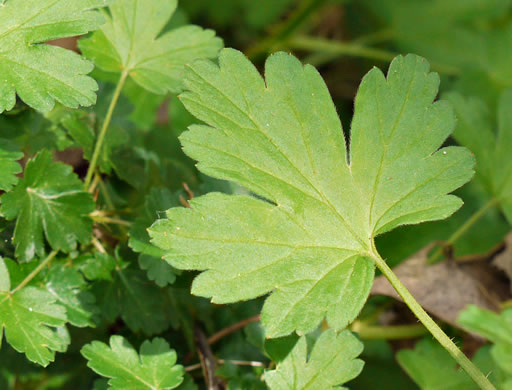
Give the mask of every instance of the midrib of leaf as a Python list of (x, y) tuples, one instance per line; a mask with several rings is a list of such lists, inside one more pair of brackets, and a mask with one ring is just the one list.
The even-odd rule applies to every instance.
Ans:
[(7, 30), (3, 33), (0, 34), (0, 41), (6, 36), (13, 32), (14, 31), (20, 28), (24, 25), (28, 23), (42, 14), (59, 2), (60, 0), (55, 0), (54, 2), (49, 5), (45, 8), (42, 8), (41, 10), (19, 24), (14, 26)]
[[(308, 386), (309, 386), (316, 381), (316, 380), (322, 372), (321, 371), (317, 371), (313, 376), (304, 386), (301, 390), (308, 390)], [(325, 370), (335, 361), (338, 356), (338, 354), (334, 354), (334, 355), (323, 367), (324, 371)], [(343, 352), (345, 351), (343, 350), (342, 350)]]
[[(162, 389), (158, 386), (154, 386), (150, 383), (146, 382), (143, 378), (140, 377), (131, 370), (130, 370), (123, 365), (121, 364), (112, 364), (115, 366), (119, 368), (130, 376), (134, 378), (141, 383), (149, 388), (153, 390), (160, 390)], [(109, 360), (112, 363), (118, 363), (117, 359), (112, 361)], [(140, 362), (139, 357), (137, 360)]]
[(387, 139), (386, 139), (382, 133), (382, 120), (379, 97), (379, 83), (375, 82), (375, 86), (377, 90), (375, 99), (377, 107), (379, 122), (381, 125), (378, 130), (380, 137), (384, 142), (383, 152), (381, 156), (380, 163), (374, 183), (370, 205), (369, 213), (368, 230), (373, 238), (375, 234), (374, 228), (378, 225), (376, 223), (372, 225), (372, 221), (374, 212), (375, 201), (380, 183), (384, 161), (387, 156), (389, 146), (392, 141), (395, 131), (402, 119), (402, 118), (406, 104), (409, 100), (410, 93), (412, 89), (412, 86), (416, 78), (416, 74), (417, 62), (415, 62), (413, 76), (410, 81), (406, 95), (401, 107), (399, 114), (395, 120), (391, 133)]
[[(70, 304), (66, 301), (62, 299), (61, 295), (60, 295), (51, 287), (47, 286), (47, 290), (51, 295), (55, 297), (57, 302), (61, 302), (62, 305), (67, 306)], [(84, 316), (88, 316), (89, 314), (87, 311), (83, 309), (79, 306), (74, 306), (72, 307), (73, 311), (77, 312), (83, 315)]]
[[(257, 131), (264, 136), (287, 162), (290, 166), (309, 186), (320, 198), (315, 197), (285, 180), (247, 162), (240, 157), (224, 151), (221, 151), (209, 145), (209, 148), (216, 151), (230, 156), (240, 160), (254, 169), (262, 172), (278, 180), (302, 193), (306, 196), (314, 200), (319, 201), (331, 211), (339, 219), (356, 241), (365, 249), (369, 249), (369, 243), (360, 238), (339, 212), (305, 175), (301, 171), (289, 158), (281, 149), (256, 122), (250, 112), (250, 105), (247, 113), (241, 108), (228, 96), (200, 74), (194, 68), (189, 67), (190, 70), (224, 97), (242, 114), (249, 118), (255, 128), (248, 128), (247, 130)], [(208, 106), (205, 106), (203, 102), (198, 103), (196, 100), (196, 103), (200, 104), (242, 129), (246, 129), (245, 127), (240, 125), (220, 112)]]
[(47, 203), (52, 203), (53, 200), (58, 199), (62, 197), (78, 194), (82, 193), (84, 191), (74, 190), (66, 192), (61, 192), (57, 194), (53, 195), (47, 195), (36, 190), (30, 187), (27, 187), (26, 190), (29, 194), (33, 194), (42, 199), (50, 201)]

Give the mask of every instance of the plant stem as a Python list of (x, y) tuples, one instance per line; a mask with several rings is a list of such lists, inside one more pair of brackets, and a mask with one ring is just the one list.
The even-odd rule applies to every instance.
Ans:
[(127, 77), (129, 73), (125, 70), (121, 75), (115, 90), (103, 124), (97, 139), (92, 157), (89, 166), (85, 179), (84, 186), (86, 191), (87, 191), (96, 168), (98, 161), (108, 128), (110, 124), (112, 117), (114, 111)]
[(359, 337), (363, 340), (395, 340), (415, 338), (428, 333), (428, 330), (421, 324), (405, 325), (383, 326), (368, 325), (365, 321), (356, 321), (350, 326), (350, 330), (359, 334)]
[[(473, 226), (476, 222), (482, 218), (489, 209), (493, 207), (498, 203), (496, 199), (493, 198), (488, 202), (481, 208), (476, 212), (462, 225), (452, 234), (444, 244), (443, 247), (451, 246)], [(430, 258), (428, 262), (430, 264), (437, 262), (440, 258), (442, 254), (442, 248), (439, 248)]]
[(263, 55), (271, 51), (273, 47), (278, 46), (285, 41), (308, 20), (309, 16), (319, 8), (326, 3), (326, 0), (305, 0), (291, 16), (283, 23), (276, 27), (273, 33), (256, 45), (249, 48), (246, 52), (246, 54), (253, 62)]
[(260, 315), (256, 315), (249, 318), (243, 320), (228, 327), (221, 330), (208, 338), (208, 344), (212, 345), (220, 340), (225, 337), (239, 330), (244, 328), (246, 326), (251, 323), (260, 321)]
[(93, 220), (94, 221), (99, 223), (112, 224), (131, 227), (131, 223), (128, 221), (123, 220), (118, 218), (114, 218), (105, 216), (95, 215), (90, 215), (90, 216)]
[(357, 43), (351, 43), (304, 36), (291, 38), (287, 43), (288, 46), (294, 49), (328, 53), (335, 55), (343, 55), (366, 58), (388, 62), (392, 60), (397, 55), (395, 53), (380, 49), (367, 47)]
[[(344, 42), (303, 36), (290, 39), (286, 43), (288, 48), (316, 52), (320, 52), (337, 56), (349, 56), (358, 57), (387, 62), (391, 61), (398, 53), (376, 48), (368, 47), (356, 42)], [(431, 63), (432, 69), (444, 74), (455, 75), (459, 73), (459, 70), (451, 66), (441, 64)]]
[(53, 259), (57, 254), (59, 252), (58, 250), (54, 250), (28, 275), (25, 278), (19, 285), (10, 292), (10, 295), (12, 295), (24, 287), (36, 276), (41, 272), (43, 268), (47, 266)]
[(441, 344), (482, 390), (496, 390), (487, 378), (462, 352), (427, 313), (393, 272), (382, 257), (377, 253), (374, 243), (372, 243), (373, 250), (372, 257), (380, 271), (382, 272), (409, 308), (434, 337)]

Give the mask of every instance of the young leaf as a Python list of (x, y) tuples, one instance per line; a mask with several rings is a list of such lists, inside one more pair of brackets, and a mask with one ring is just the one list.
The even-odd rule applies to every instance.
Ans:
[(53, 39), (80, 35), (96, 29), (104, 22), (103, 18), (94, 8), (106, 6), (107, 0), (9, 0), (0, 4), (0, 82), (0, 113), (13, 108), (16, 100), (16, 92), (25, 103), (38, 110), (46, 113), (53, 108), (55, 101), (69, 107), (90, 106), (96, 102), (97, 83), (87, 75), (93, 68), (92, 64), (73, 52), (59, 47), (41, 44)]
[(11, 284), (9, 274), (4, 260), (0, 258), (0, 334), (5, 333), (6, 340), (16, 351), (24, 353), (29, 360), (46, 367), (55, 358), (55, 351), (65, 351), (70, 341), (64, 338), (53, 328), (63, 326), (66, 322), (65, 308), (58, 304), (52, 295), (43, 289), (30, 286), (25, 287), (11, 294)]
[(204, 30), (196, 26), (188, 25), (162, 34), (162, 30), (177, 8), (177, 0), (119, 0), (110, 6), (110, 15), (106, 15), (107, 23), (89, 39), (79, 41), (79, 46), (85, 56), (92, 59), (99, 68), (107, 72), (126, 73), (138, 84), (144, 88), (156, 94), (162, 94), (180, 91), (182, 86), (182, 74), (184, 65), (199, 58), (214, 58), (222, 46), (222, 41), (216, 37), (212, 30)]
[(151, 341), (146, 340), (141, 346), (139, 356), (131, 345), (122, 336), (111, 336), (110, 341), (110, 346), (98, 341), (94, 341), (90, 344), (84, 346), (81, 351), (82, 355), (88, 360), (88, 366), (97, 373), (110, 379), (108, 383), (111, 390), (123, 390), (127, 389), (134, 390), (162, 390), (173, 389), (180, 385), (183, 380), (184, 371), (182, 365), (176, 365), (177, 356), (175, 351), (171, 349), (164, 339), (156, 338)]
[(397, 354), (397, 359), (399, 364), (416, 383), (424, 390), (477, 390), (478, 388), (467, 374), (460, 368), (458, 368), (456, 363), (451, 357), (439, 344), (432, 340), (424, 339), (417, 343), (414, 350), (401, 349)]
[(15, 144), (7, 140), (0, 139), (0, 190), (9, 191), (18, 181), (16, 175), (22, 171), (21, 166), (16, 161), (23, 157), (23, 153), (19, 151)]
[(211, 194), (191, 200), (192, 209), (170, 209), (167, 220), (158, 221), (150, 230), (154, 243), (166, 250), (165, 259), (178, 269), (208, 270), (194, 280), (192, 292), (221, 303), (245, 300), (273, 292), (264, 305), (262, 319), (268, 337), (278, 337), (294, 331), (305, 332), (313, 330), (325, 316), (332, 328), (342, 329), (357, 316), (368, 295), (374, 275), (374, 237), (397, 226), (445, 218), (461, 207), (461, 199), (447, 194), (467, 182), (472, 176), (473, 158), (466, 149), (458, 147), (438, 149), (453, 130), (455, 119), (450, 107), (443, 101), (432, 103), (438, 90), (439, 79), (424, 59), (411, 55), (397, 58), (391, 63), (387, 78), (376, 67), (364, 77), (356, 97), (349, 156), (340, 122), (325, 84), (315, 69), (284, 53), (273, 55), (267, 61), (265, 82), (242, 53), (227, 49), (220, 54), (220, 68), (205, 60), (192, 65), (186, 79), (187, 92), (180, 97), (190, 112), (210, 126), (193, 126), (180, 137), (186, 153), (199, 161), (198, 168), (206, 174), (240, 184), (269, 201), (252, 197)]
[(91, 234), (92, 222), (86, 215), (94, 210), (94, 203), (90, 194), (83, 191), (83, 184), (72, 171), (72, 167), (62, 163), (53, 162), (52, 154), (45, 150), (27, 162), (24, 177), (12, 191), (3, 195), (0, 199), (2, 203), (0, 211), (8, 221), (17, 218), (14, 234), (14, 241), (16, 245), (16, 255), (27, 262), (37, 255), (42, 257), (45, 252), (43, 233), (52, 248), (68, 252), (76, 248), (77, 241), (87, 243), (90, 239)]
[(356, 377), (362, 370), (364, 362), (355, 358), (363, 351), (363, 344), (349, 331), (344, 331), (338, 334), (331, 330), (323, 332), (316, 342), (308, 359), (306, 337), (301, 337), (290, 353), (282, 362), (278, 364), (276, 370), (264, 372), (265, 381), (271, 390), (324, 390), (333, 389)]

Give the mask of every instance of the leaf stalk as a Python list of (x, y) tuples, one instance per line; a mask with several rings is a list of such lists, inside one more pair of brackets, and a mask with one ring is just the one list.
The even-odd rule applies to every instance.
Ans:
[(23, 288), (36, 276), (52, 261), (59, 251), (58, 250), (54, 250), (28, 275), (25, 278), (19, 285), (12, 290), (10, 291), (9, 295), (12, 295)]
[(422, 324), (402, 325), (382, 326), (370, 325), (364, 321), (354, 321), (350, 327), (350, 330), (357, 333), (362, 340), (398, 340), (414, 338), (421, 336), (429, 332)]
[[(304, 36), (300, 36), (289, 39), (286, 43), (286, 46), (292, 49), (303, 50), (324, 53), (334, 56), (348, 56), (364, 58), (386, 62), (392, 61), (397, 55), (397, 53), (382, 49), (365, 46), (358, 42), (345, 42), (312, 37)], [(441, 64), (431, 63), (432, 69), (441, 73), (449, 75), (456, 75), (460, 73), (459, 69), (447, 65)]]
[(124, 70), (122, 73), (115, 90), (104, 121), (96, 142), (94, 150), (88, 169), (85, 179), (84, 183), (84, 187), (87, 192), (88, 189), (94, 174), (105, 138), (106, 134), (112, 118), (113, 114), (126, 80), (128, 76), (128, 71)]
[[(451, 246), (473, 226), (477, 222), (484, 216), (489, 209), (495, 206), (499, 202), (494, 198), (488, 202), (481, 208), (476, 212), (462, 225), (452, 234), (444, 244), (443, 247)], [(428, 262), (430, 264), (437, 262), (440, 258), (442, 254), (442, 248), (439, 248), (431, 257)]]
[(382, 272), (409, 308), (433, 336), (448, 352), (482, 390), (496, 390), (489, 380), (465, 355), (444, 332), (416, 300), (402, 282), (398, 278), (377, 251), (372, 241), (372, 258), (381, 272)]

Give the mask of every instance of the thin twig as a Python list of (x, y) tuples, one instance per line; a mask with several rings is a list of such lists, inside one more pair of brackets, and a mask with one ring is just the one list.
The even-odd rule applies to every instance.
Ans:
[(200, 360), (201, 366), (205, 380), (206, 386), (208, 390), (222, 390), (223, 388), (222, 384), (219, 378), (215, 376), (217, 365), (216, 359), (211, 350), (206, 337), (200, 327), (196, 324), (194, 329), (196, 345), (197, 350)]
[[(246, 361), (234, 360), (230, 360), (218, 359), (217, 363), (222, 365), (228, 363), (239, 366), (265, 367), (266, 367), (265, 363), (257, 361)], [(185, 367), (185, 371), (188, 372), (196, 370), (201, 368), (201, 363), (198, 363)]]
[(19, 285), (10, 292), (11, 296), (24, 287), (36, 276), (52, 261), (59, 251), (58, 250), (54, 250), (28, 275), (25, 278)]
[(251, 323), (260, 321), (260, 314), (250, 317), (239, 322), (229, 326), (221, 330), (207, 339), (209, 346), (214, 344), (223, 338), (239, 330), (244, 328), (246, 326)]

